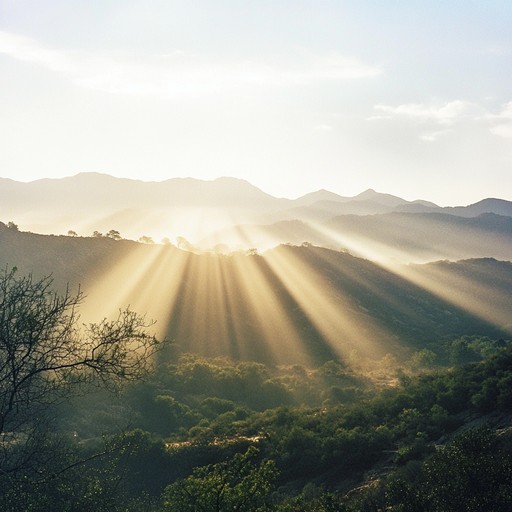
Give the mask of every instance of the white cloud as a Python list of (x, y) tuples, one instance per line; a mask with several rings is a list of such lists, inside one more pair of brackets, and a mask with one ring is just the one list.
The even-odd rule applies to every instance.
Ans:
[(326, 81), (338, 81), (374, 77), (382, 72), (379, 68), (363, 63), (356, 59), (336, 54), (302, 59), (299, 65), (272, 65), (250, 61), (213, 63), (181, 51), (157, 55), (125, 55), (97, 54), (89, 52), (48, 49), (32, 39), (0, 31), (0, 53), (15, 59), (38, 65), (60, 74), (70, 81), (80, 86), (112, 93), (135, 95), (153, 95), (167, 97), (199, 94), (235, 88), (246, 85), (273, 86), (291, 86)]
[(507, 123), (509, 124), (501, 124), (490, 128), (491, 133), (498, 136), (505, 138), (512, 138), (512, 123)]
[(490, 129), (491, 133), (498, 136), (506, 138), (512, 138), (512, 102), (509, 102), (502, 106), (502, 110), (498, 114), (489, 116), (490, 120), (493, 125)]
[(483, 111), (479, 106), (473, 103), (461, 100), (455, 100), (441, 105), (418, 103), (409, 103), (396, 106), (384, 105), (375, 105), (375, 109), (386, 114), (388, 118), (400, 117), (422, 122), (432, 122), (443, 125), (451, 125), (463, 119), (475, 119), (481, 116)]
[(314, 132), (315, 131), (324, 132), (332, 131), (333, 130), (333, 126), (326, 124), (320, 124), (313, 127)]
[(312, 59), (308, 70), (312, 77), (316, 79), (325, 79), (329, 80), (333, 79), (340, 80), (374, 77), (382, 73), (381, 69), (377, 67), (365, 64), (357, 59), (333, 53), (326, 57), (317, 57)]
[(420, 139), (427, 142), (433, 142), (451, 133), (454, 130), (448, 129), (444, 130), (440, 130), (427, 133), (425, 133), (419, 136)]
[(497, 116), (498, 118), (512, 120), (512, 101), (503, 105), (502, 109)]
[(366, 118), (367, 121), (372, 121), (389, 120), (393, 119), (393, 116), (389, 115), (374, 115)]
[(461, 100), (456, 100), (440, 104), (408, 103), (395, 106), (381, 104), (374, 106), (374, 109), (382, 113), (367, 118), (367, 120), (381, 120), (406, 119), (420, 126), (428, 126), (431, 130), (418, 135), (419, 139), (428, 142), (434, 142), (452, 132), (456, 127), (464, 123), (471, 122), (479, 124), (483, 129), (487, 129), (494, 135), (507, 138), (512, 138), (512, 102), (505, 104), (498, 113), (493, 114), (480, 105), (472, 102)]
[(487, 53), (494, 56), (509, 56), (512, 52), (510, 46), (497, 44), (498, 45), (494, 45), (487, 48)]

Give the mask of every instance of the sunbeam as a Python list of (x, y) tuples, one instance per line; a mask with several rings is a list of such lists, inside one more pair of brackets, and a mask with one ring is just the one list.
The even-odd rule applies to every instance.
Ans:
[[(430, 292), (507, 332), (512, 333), (512, 321), (511, 317), (512, 307), (511, 293), (512, 287), (512, 280), (502, 281), (497, 281), (493, 274), (493, 269), (488, 267), (489, 260), (470, 260), (462, 262), (452, 263), (444, 261), (422, 266), (411, 265), (404, 268), (403, 273), (404, 277), (421, 286)], [(494, 262), (502, 266), (512, 267), (510, 262)], [(493, 282), (492, 286), (487, 283)]]
[[(85, 291), (89, 297), (84, 309), (84, 318), (97, 318), (99, 314), (110, 317), (127, 305), (157, 321), (156, 330), (159, 336), (172, 338), (180, 349), (210, 356), (228, 356), (235, 360), (257, 360), (275, 364), (295, 363), (313, 365), (322, 360), (340, 358), (346, 361), (355, 349), (361, 357), (376, 359), (390, 353), (401, 359), (407, 358), (413, 348), (425, 343), (433, 343), (450, 315), (455, 315), (457, 326), (469, 322), (480, 330), (491, 324), (498, 329), (510, 329), (509, 283), (492, 286), (488, 284), (492, 276), (476, 264), (464, 274), (454, 272), (463, 262), (451, 267), (447, 264), (405, 266), (385, 256), (383, 246), (379, 262), (362, 259), (360, 253), (375, 254), (376, 248), (366, 249), (364, 241), (337, 236), (337, 242), (358, 252), (358, 256), (310, 245), (277, 247), (262, 254), (237, 252), (227, 255), (208, 253), (198, 254), (178, 249), (170, 245), (163, 246), (122, 242), (133, 248), (86, 286)], [(470, 318), (478, 318), (482, 322), (474, 324)]]
[(339, 356), (346, 357), (352, 350), (356, 349), (364, 356), (377, 356), (382, 355), (386, 352), (384, 340), (388, 337), (382, 329), (375, 326), (358, 304), (351, 302), (348, 296), (341, 295), (338, 290), (333, 287), (325, 275), (321, 274), (305, 260), (300, 257), (301, 249), (282, 247), (265, 254), (265, 258), (283, 284), (300, 306), (311, 322), (319, 330), (326, 341)]
[(167, 246), (148, 245), (138, 244), (120, 261), (101, 275), (93, 282), (85, 285), (87, 300), (84, 305), (82, 313), (84, 319), (92, 319), (100, 316), (111, 317), (115, 315), (120, 308), (127, 307), (146, 314), (148, 319), (157, 321), (156, 328), (157, 335), (163, 338), (166, 334), (166, 325), (175, 306), (182, 275), (184, 271), (188, 260), (179, 251)]
[(271, 279), (278, 276), (265, 274), (265, 261), (261, 256), (253, 255), (233, 255), (232, 262), (236, 280), (240, 283), (242, 295), (247, 298), (247, 306), (252, 313), (256, 322), (256, 328), (261, 332), (261, 341), (275, 362), (289, 362), (292, 354), (295, 360), (303, 364), (310, 362), (304, 342), (298, 330), (283, 305), (275, 289), (275, 283)]

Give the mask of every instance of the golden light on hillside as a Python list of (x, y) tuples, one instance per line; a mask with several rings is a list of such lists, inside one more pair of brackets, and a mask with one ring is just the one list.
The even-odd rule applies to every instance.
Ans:
[[(291, 354), (297, 354), (296, 361), (307, 362), (302, 349), (296, 349), (300, 336), (271, 287), (269, 280), (253, 258), (244, 255), (222, 256), (210, 254), (198, 255), (166, 246), (156, 246), (140, 245), (121, 262), (96, 280), (87, 290), (88, 299), (83, 312), (85, 318), (95, 318), (99, 315), (115, 316), (119, 308), (129, 306), (134, 310), (146, 312), (148, 318), (156, 319), (157, 334), (162, 337), (170, 332), (177, 343), (185, 345), (188, 350), (215, 355), (227, 354), (234, 358), (250, 359), (255, 356), (278, 362), (289, 359)], [(258, 340), (248, 339), (248, 333), (259, 332)]]
[(290, 251), (275, 250), (266, 254), (266, 259), (274, 272), (327, 342), (335, 353), (344, 358), (355, 349), (362, 355), (372, 357), (381, 356), (385, 354), (387, 348), (384, 339), (389, 339), (384, 328), (374, 323), (359, 305), (349, 300), (348, 296), (341, 295), (339, 290), (332, 286), (325, 275), (321, 275), (315, 267), (302, 260)]
[(237, 254), (226, 256), (206, 254), (200, 256), (183, 251), (182, 255), (187, 261), (186, 269), (180, 276), (182, 283), (178, 298), (172, 299), (175, 305), (169, 317), (168, 328), (177, 342), (185, 344), (189, 350), (215, 355), (228, 355), (236, 359), (247, 359), (256, 358), (276, 362), (291, 361), (308, 363), (305, 348), (300, 346), (300, 335), (272, 287), (270, 277), (264, 274), (262, 257)]
[[(83, 312), (86, 319), (101, 316), (114, 316), (120, 308), (128, 306), (137, 311), (146, 313), (148, 319), (155, 319), (157, 333), (161, 338), (168, 334), (187, 350), (212, 355), (228, 355), (236, 359), (261, 359), (279, 363), (292, 361), (303, 364), (311, 363), (315, 350), (326, 350), (345, 358), (355, 348), (361, 355), (382, 356), (387, 351), (383, 339), (390, 338), (376, 322), (372, 324), (365, 312), (329, 284), (327, 279), (306, 262), (288, 250), (272, 250), (264, 256), (240, 254), (225, 256), (209, 254), (198, 255), (168, 246), (146, 245), (141, 244), (112, 269), (101, 275), (86, 290), (88, 297)], [(311, 347), (311, 335), (316, 339), (317, 349)]]
[(296, 362), (308, 363), (307, 349), (299, 331), (283, 305), (282, 300), (277, 294), (275, 284), (279, 278), (266, 263), (266, 259), (259, 256), (236, 256), (232, 258), (234, 271), (236, 275), (236, 280), (240, 283), (242, 295), (247, 298), (249, 308), (253, 311), (261, 334), (261, 339), (274, 361), (286, 361), (292, 353)]
[(402, 269), (403, 276), (418, 285), (446, 301), (499, 328), (512, 333), (512, 320), (510, 316), (510, 290), (512, 290), (512, 282), (495, 282), (494, 287), (484, 283), (492, 282), (493, 278), (492, 273), (479, 266), (478, 270), (471, 268), (472, 262), (460, 263), (469, 267), (465, 275), (451, 273), (449, 267), (454, 264), (447, 262), (440, 262), (430, 265), (426, 268), (415, 266), (407, 266)]
[(322, 224), (314, 223), (313, 228), (330, 241), (330, 245), (342, 249), (347, 250), (353, 255), (370, 260), (379, 264), (385, 265), (391, 262), (405, 262), (410, 261), (411, 254), (404, 250), (398, 245), (393, 246), (366, 237), (356, 236), (353, 234), (345, 234), (337, 230), (328, 227)]
[[(407, 250), (400, 247), (381, 243), (374, 239), (356, 237), (345, 235), (321, 225), (314, 225), (317, 230), (337, 244), (348, 249), (352, 254), (373, 261), (383, 268), (457, 307), (501, 329), (512, 331), (512, 323), (509, 316), (509, 291), (492, 287), (482, 282), (491, 279), (492, 275), (481, 276), (468, 271), (465, 276), (452, 274), (446, 265), (436, 264), (431, 264), (426, 267), (405, 264), (412, 261), (423, 263), (430, 261), (438, 254), (435, 248), (428, 248), (421, 245), (422, 236), (418, 233), (418, 245), (414, 254)], [(457, 240), (458, 247), (472, 248), (471, 240)], [(381, 293), (376, 288), (373, 293)], [(384, 299), (393, 300), (392, 296)], [(511, 282), (508, 290), (512, 288)]]
[[(290, 362), (305, 364), (334, 355), (344, 359), (355, 349), (362, 357), (381, 358), (387, 353), (400, 353), (407, 358), (406, 343), (415, 343), (414, 333), (429, 326), (421, 300), (433, 306), (436, 315), (451, 315), (463, 310), (500, 328), (510, 328), (507, 288), (489, 286), (490, 276), (457, 275), (443, 265), (405, 266), (401, 263), (410, 256), (406, 250), (318, 226), (322, 236), (344, 251), (334, 251), (307, 244), (303, 247), (282, 246), (269, 250), (262, 255), (239, 252), (228, 255), (188, 252), (169, 245), (137, 245), (114, 267), (107, 270), (85, 289), (88, 296), (84, 309), (85, 317), (114, 316), (119, 309), (127, 306), (157, 321), (156, 327), (159, 337), (169, 336), (184, 350), (211, 356), (227, 355), (235, 359), (254, 359), (277, 363)], [(239, 226), (237, 236), (247, 244), (255, 231)], [(415, 327), (407, 332), (411, 339), (404, 339), (403, 320)]]
[(114, 317), (121, 308), (129, 307), (138, 312), (145, 313), (149, 320), (157, 320), (156, 329), (157, 336), (165, 337), (165, 326), (169, 316), (172, 313), (181, 283), (181, 276), (184, 272), (188, 259), (182, 257), (178, 257), (165, 246), (147, 246), (141, 244), (114, 267), (98, 277), (95, 282), (86, 287), (87, 299), (82, 309), (82, 315), (85, 320), (95, 319), (103, 317)]

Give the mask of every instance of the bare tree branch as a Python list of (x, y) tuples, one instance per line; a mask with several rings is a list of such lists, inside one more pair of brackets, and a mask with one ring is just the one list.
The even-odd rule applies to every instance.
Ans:
[(52, 291), (52, 277), (34, 280), (32, 276), (18, 277), (16, 268), (0, 273), (0, 475), (25, 470), (36, 472), (41, 462), (37, 454), (37, 443), (31, 442), (38, 431), (38, 425), (47, 413), (49, 406), (79, 393), (84, 384), (98, 384), (114, 390), (124, 381), (140, 379), (151, 369), (154, 354), (159, 348), (160, 342), (147, 331), (154, 324), (131, 310), (120, 311), (116, 320), (104, 319), (96, 324), (80, 325), (78, 310), (85, 297), (80, 289), (73, 295), (68, 288), (62, 296)]

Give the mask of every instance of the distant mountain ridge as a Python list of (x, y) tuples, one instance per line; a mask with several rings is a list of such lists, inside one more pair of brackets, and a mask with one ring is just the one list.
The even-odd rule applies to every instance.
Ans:
[[(74, 176), (56, 179), (43, 179), (25, 183), (0, 177), (0, 221), (14, 221), (23, 230), (46, 234), (64, 234), (71, 230), (81, 235), (91, 235), (93, 231), (106, 232), (115, 228), (123, 237), (136, 239), (145, 234), (158, 241), (165, 236), (173, 240), (183, 235), (194, 243), (209, 240), (223, 243), (218, 234), (230, 229), (241, 232), (239, 226), (253, 226), (248, 230), (268, 230), (268, 226), (285, 221), (305, 224), (305, 231), (331, 229), (336, 219), (345, 216), (379, 216), (393, 214), (441, 214), (461, 218), (476, 218), (487, 213), (512, 218), (512, 202), (502, 199), (488, 198), (467, 206), (442, 207), (422, 199), (408, 201), (396, 196), (369, 189), (353, 197), (347, 197), (322, 189), (295, 199), (277, 198), (241, 179), (224, 177), (209, 181), (187, 178), (172, 178), (161, 182), (126, 179), (99, 173), (80, 173)], [(308, 242), (316, 242), (326, 238), (325, 233), (314, 232)], [(297, 241), (292, 237), (281, 236), (277, 243)], [(421, 224), (427, 217), (415, 217)], [(246, 243), (251, 244), (250, 238), (246, 237)], [(415, 232), (414, 226), (408, 225)]]
[(68, 202), (80, 199), (82, 203), (101, 204), (106, 200), (119, 207), (133, 207), (132, 200), (137, 199), (141, 206), (167, 206), (170, 201), (188, 204), (199, 202), (203, 204), (221, 204), (229, 198), (230, 205), (238, 207), (248, 207), (247, 200), (264, 202), (282, 201), (262, 191), (245, 180), (223, 177), (210, 181), (187, 178), (174, 178), (159, 182), (145, 181), (114, 177), (107, 174), (95, 173), (80, 173), (71, 177), (52, 179), (42, 179), (26, 183), (3, 178), (0, 178), (0, 199), (7, 205), (14, 205), (18, 200), (31, 199), (37, 205), (48, 203), (52, 199), (48, 195)]
[(512, 218), (489, 213), (474, 217), (460, 217), (444, 213), (403, 213), (396, 212), (377, 215), (342, 215), (325, 220), (319, 220), (316, 225), (298, 220), (281, 221), (266, 225), (254, 225), (246, 224), (228, 228), (202, 242), (200, 246), (206, 248), (214, 245), (222, 240), (230, 246), (245, 249), (252, 247), (271, 247), (284, 243), (299, 245), (306, 242), (335, 250), (344, 249), (360, 256), (379, 261), (389, 259), (405, 262), (428, 262), (442, 259), (457, 260), (462, 259), (491, 257), (504, 260), (512, 260)]

